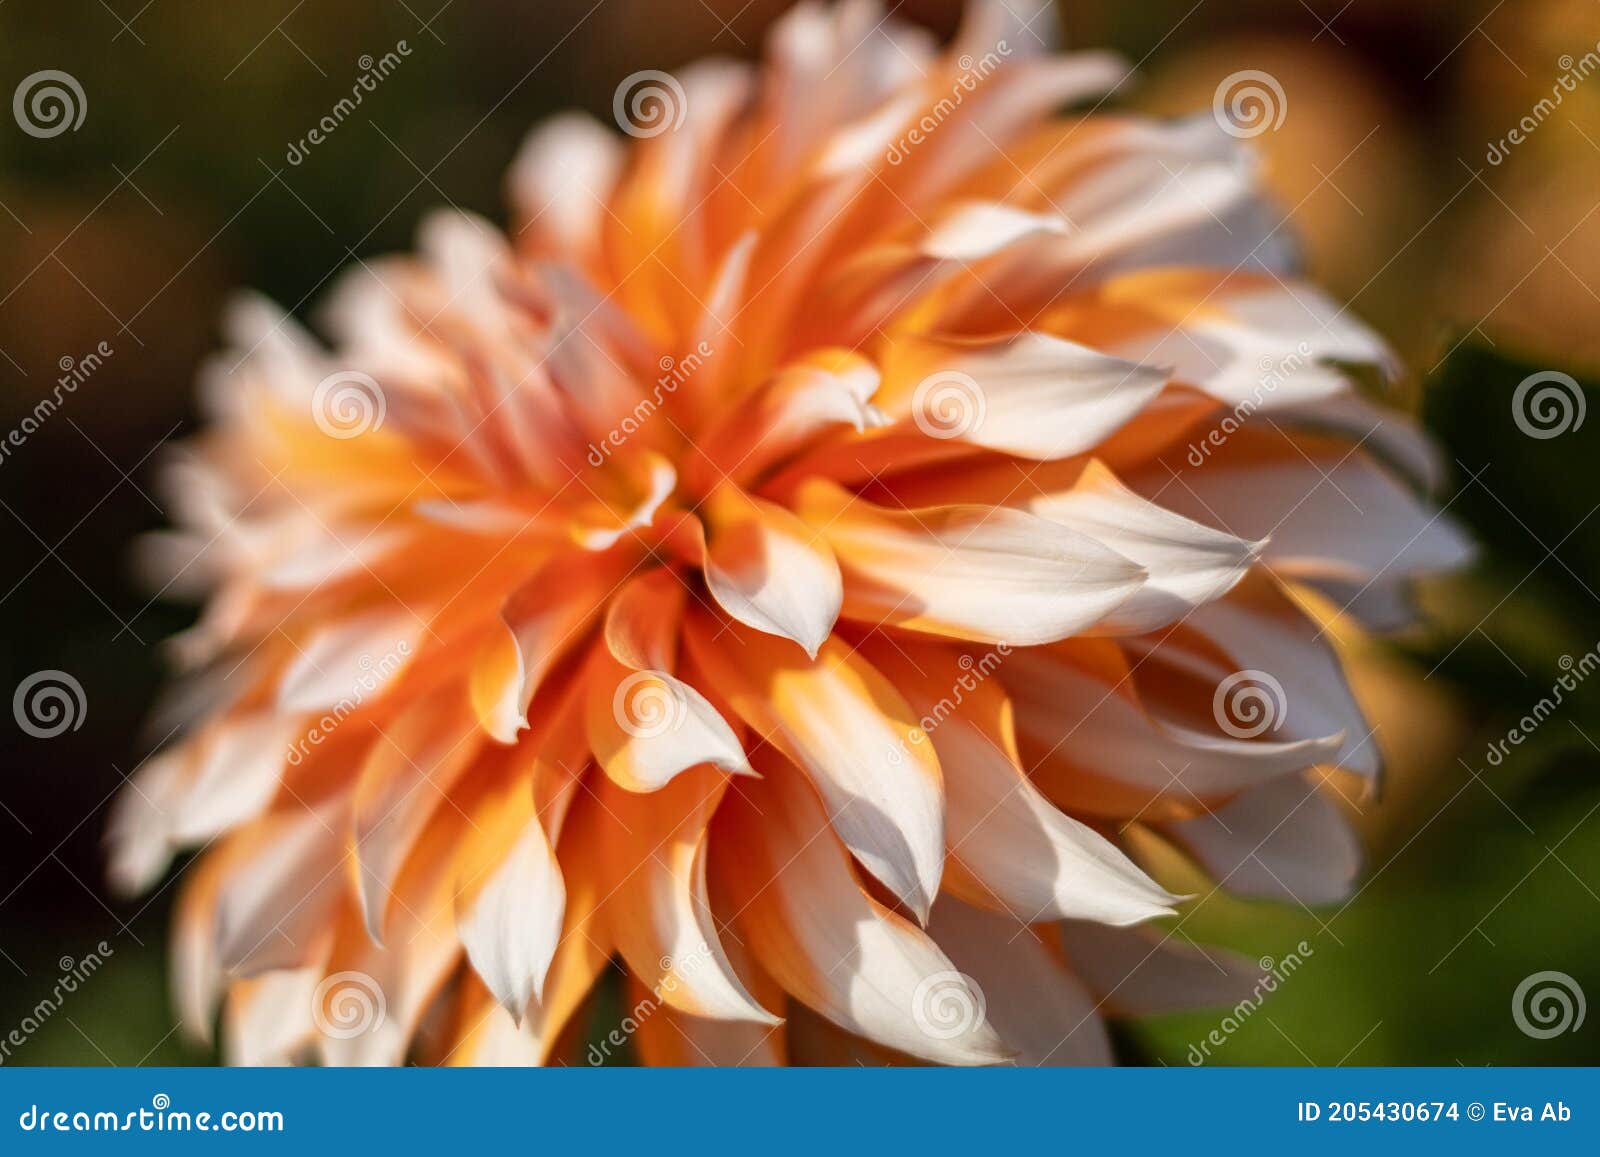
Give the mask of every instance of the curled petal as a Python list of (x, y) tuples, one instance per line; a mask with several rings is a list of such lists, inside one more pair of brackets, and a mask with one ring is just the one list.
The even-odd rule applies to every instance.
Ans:
[(596, 759), (615, 783), (631, 791), (650, 792), (660, 789), (676, 776), (701, 763), (710, 763), (728, 772), (749, 774), (751, 770), (737, 736), (713, 706), (697, 689), (671, 674), (661, 670), (630, 670), (597, 650), (587, 672), (587, 734)]
[(707, 500), (704, 572), (707, 585), (718, 603), (737, 620), (760, 631), (792, 640), (813, 657), (829, 634), (838, 615), (842, 592), (838, 566), (824, 536), (785, 508), (724, 485)]

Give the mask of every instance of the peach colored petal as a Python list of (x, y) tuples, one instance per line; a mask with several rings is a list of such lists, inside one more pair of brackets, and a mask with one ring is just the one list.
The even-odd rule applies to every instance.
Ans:
[(1046, 943), (1033, 929), (1018, 927), (1014, 920), (941, 898), (930, 923), (930, 931), (982, 996), (985, 1014), (1006, 1046), (1015, 1052), (1014, 1064), (1032, 1066), (1106, 1065), (1112, 1062), (1111, 1045), (1094, 997), (1072, 973), (1059, 953), (1052, 953)]
[(941, 438), (955, 438), (988, 448), (1040, 460), (1062, 458), (1089, 450), (1129, 421), (1157, 395), (1170, 376), (1158, 365), (1125, 360), (1047, 334), (1030, 332), (997, 341), (905, 339), (890, 349), (883, 388), (876, 403), (891, 416)]
[(871, 898), (860, 887), (816, 797), (791, 768), (776, 767), (760, 783), (730, 803), (728, 822), (717, 827), (719, 866), (747, 942), (777, 982), (797, 998), (844, 1028), (887, 1046), (937, 1062), (994, 1063), (1007, 1055), (992, 1028), (979, 1016), (953, 1034), (930, 1028), (918, 1003), (928, 999), (928, 983), (951, 982), (959, 993), (964, 987), (949, 960), (924, 933)]
[(1025, 512), (1004, 507), (961, 506), (895, 511), (854, 498), (826, 482), (808, 483), (797, 500), (804, 516), (830, 544), (845, 574), (843, 616), (871, 623), (885, 623), (952, 637), (1024, 645), (1051, 641), (1076, 634), (1100, 621), (1137, 591), (1144, 581), (1143, 568), (1088, 538)]
[[(608, 786), (599, 787), (599, 802), (607, 820), (602, 825), (603, 852), (618, 877), (604, 901), (607, 920), (619, 949), (633, 974), (646, 983), (661, 1002), (690, 1015), (770, 1026), (780, 1020), (754, 998), (733, 969), (711, 910), (706, 877), (707, 825), (729, 783), (725, 774), (705, 767), (680, 776), (664, 789), (644, 796)], [(650, 850), (641, 863), (630, 862), (640, 846)]]
[(831, 636), (813, 661), (751, 632), (737, 631), (734, 647), (717, 646), (718, 622), (697, 613), (690, 618), (687, 642), (698, 663), (750, 727), (805, 772), (827, 805), (829, 820), (850, 852), (919, 918), (924, 918), (938, 890), (945, 843), (943, 785), (937, 758), (929, 745), (914, 743), (915, 719), (908, 705), (882, 675), (837, 638)]
[(725, 485), (715, 490), (706, 503), (706, 541), (704, 571), (707, 586), (717, 601), (732, 617), (760, 631), (795, 641), (812, 657), (831, 631), (839, 610), (841, 587), (837, 564), (826, 540), (815, 529), (783, 507)]
[(1151, 930), (1110, 928), (1090, 922), (1070, 921), (1061, 925), (1061, 937), (1071, 967), (1097, 997), (1097, 1007), (1112, 1016), (1144, 1016), (1198, 1008), (1231, 1006), (1256, 992), (1262, 974), (1256, 962), (1222, 949), (1198, 946), (1189, 941)]
[(985, 654), (896, 645), (871, 647), (869, 657), (902, 689), (920, 720), (919, 742), (933, 745), (941, 765), (954, 769), (945, 779), (949, 857), (945, 889), (980, 907), (1004, 910), (1023, 923), (1066, 917), (1083, 917), (1121, 926), (1168, 914), (1175, 899), (1154, 883), (1125, 854), (1091, 828), (1059, 811), (1035, 788), (1022, 771), (1012, 731), (1012, 706), (992, 674), (1007, 658), (996, 651)]
[(1243, 895), (1292, 900), (1304, 905), (1327, 904), (1348, 898), (1361, 865), (1361, 845), (1349, 822), (1323, 790), (1299, 776), (1287, 776), (1244, 792), (1214, 812), (1160, 826), (1169, 837), (1202, 864), (1225, 888)]
[(359, 903), (368, 932), (375, 941), (383, 941), (386, 916), (393, 906), (395, 882), (414, 844), (428, 831), (430, 817), (440, 808), (453, 784), (465, 773), (478, 752), (480, 741), (463, 704), (451, 696), (439, 696), (381, 728), (362, 769), (353, 797), (355, 852), (360, 875)]

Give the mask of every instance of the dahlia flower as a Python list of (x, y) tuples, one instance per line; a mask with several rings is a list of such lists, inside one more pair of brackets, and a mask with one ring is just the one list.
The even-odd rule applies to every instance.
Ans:
[(534, 130), (510, 171), (511, 232), (460, 212), (427, 219), (416, 256), (361, 264), (330, 293), (315, 337), (259, 299), (227, 310), (229, 349), (203, 377), (210, 424), (168, 467), (176, 529), (151, 541), (148, 560), (175, 590), (205, 595), (204, 614), (172, 646), (183, 674), (160, 719), (177, 736), (142, 766), (114, 815), (112, 875), (122, 888), (148, 888), (180, 850), (197, 846), (174, 916), (175, 1003), (191, 1032), (221, 1032), (230, 1061), (543, 1063), (581, 1058), (581, 1009), (606, 969), (627, 975), (625, 1032), (648, 1063), (1094, 1063), (1110, 1059), (1104, 1019), (1228, 997), (1249, 970), (1195, 954), (1150, 863), (1173, 848), (1234, 892), (1315, 904), (1347, 893), (1359, 849), (1326, 782), (1376, 783), (1381, 759), (1313, 606), (1385, 628), (1407, 621), (1412, 577), (1462, 562), (1465, 542), (1421, 500), (1433, 466), (1411, 423), (1363, 399), (1351, 373), (1394, 369), (1381, 340), (1302, 281), (1236, 127), (1209, 114), (1176, 124), (1092, 111), (1126, 76), (1113, 58), (1045, 52), (1043, 14), (980, 1), (947, 49), (866, 1), (796, 7), (775, 27), (760, 66), (714, 60), (617, 94), (620, 128), (566, 114)]

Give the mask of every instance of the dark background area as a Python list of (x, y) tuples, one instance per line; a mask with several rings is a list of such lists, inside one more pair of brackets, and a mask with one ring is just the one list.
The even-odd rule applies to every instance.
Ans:
[[(1316, 913), (1207, 896), (1185, 933), (1275, 958), (1304, 938), (1316, 949), (1305, 969), (1213, 1056), (1214, 1063), (1535, 1064), (1600, 1061), (1600, 1010), (1578, 1031), (1547, 1040), (1525, 1036), (1511, 1017), (1512, 991), (1530, 973), (1557, 969), (1600, 998), (1600, 677), (1496, 767), (1484, 754), (1576, 658), (1600, 645), (1600, 412), (1559, 439), (1528, 440), (1510, 420), (1510, 392), (1529, 372), (1600, 365), (1600, 74), (1584, 77), (1499, 165), (1487, 153), (1598, 46), (1600, 1), (1583, 0), (1066, 0), (1061, 11), (1071, 46), (1115, 48), (1139, 63), (1142, 81), (1118, 103), (1164, 114), (1209, 110), (1219, 81), (1242, 68), (1264, 70), (1284, 87), (1286, 117), (1256, 142), (1314, 276), (1399, 346), (1415, 373), (1397, 402), (1423, 411), (1445, 441), (1460, 487), (1450, 509), (1475, 526), (1490, 552), (1473, 574), (1425, 592), (1437, 625), (1387, 648), (1355, 644), (1356, 677), (1395, 769), (1387, 798), (1358, 817), (1369, 849), (1368, 881), (1351, 904)], [(165, 987), (165, 926), (174, 884), (131, 903), (108, 898), (101, 846), (109, 799), (150, 748), (145, 719), (163, 674), (159, 642), (192, 618), (192, 608), (156, 599), (132, 577), (132, 540), (164, 521), (153, 481), (160, 446), (192, 429), (194, 368), (213, 344), (219, 304), (232, 287), (254, 286), (304, 317), (335, 271), (356, 258), (407, 247), (420, 214), (447, 203), (502, 219), (501, 175), (530, 123), (568, 105), (609, 118), (612, 89), (626, 74), (715, 54), (751, 56), (782, 4), (767, 0), (271, 0), (247, 7), (188, 0), (9, 0), (0, 7), (0, 97), (42, 68), (67, 71), (83, 86), (87, 114), (77, 130), (39, 140), (0, 116), (0, 428), (14, 430), (72, 362), (104, 345), (112, 351), (45, 424), (0, 460), (0, 692), (44, 668), (70, 672), (86, 693), (82, 727), (51, 739), (34, 739), (0, 715), (0, 1037), (102, 939), (114, 955), (7, 1063), (182, 1063), (209, 1060), (175, 1035)], [(1202, 1012), (1129, 1026), (1120, 1037), (1130, 1060), (1177, 1064), (1217, 1018)], [(285, 155), (382, 54), (405, 42), (410, 54), (301, 165)], [(945, 35), (958, 19), (954, 0), (917, 0), (896, 10)]]

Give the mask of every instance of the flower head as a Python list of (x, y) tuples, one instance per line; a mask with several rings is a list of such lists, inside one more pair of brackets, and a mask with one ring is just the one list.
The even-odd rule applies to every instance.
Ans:
[(866, 2), (798, 6), (774, 30), (761, 66), (710, 62), (617, 94), (621, 129), (569, 114), (536, 129), (511, 169), (511, 233), (461, 213), (429, 218), (416, 257), (362, 264), (333, 291), (320, 320), (326, 345), (263, 301), (241, 301), (226, 316), (231, 345), (204, 381), (211, 425), (169, 468), (179, 528), (150, 544), (168, 583), (206, 596), (204, 615), (173, 646), (186, 673), (166, 717), (181, 736), (144, 765), (115, 816), (113, 874), (124, 887), (148, 886), (178, 849), (199, 845), (175, 920), (178, 1003), (189, 1028), (208, 1033), (220, 1002), (229, 1055), (237, 1060), (544, 1062), (570, 1047), (577, 1012), (610, 960), (629, 974), (638, 1047), (648, 1061), (770, 1062), (894, 1057), (957, 1063), (1107, 1060), (1101, 1012), (1135, 1012), (1227, 995), (1238, 971), (1191, 963), (1154, 924), (1177, 901), (1139, 866), (1154, 846), (1174, 845), (1237, 892), (1321, 901), (1340, 895), (1357, 869), (1356, 843), (1320, 786), (1331, 768), (1375, 780), (1376, 746), (1306, 600), (1316, 596), (1378, 626), (1404, 620), (1408, 579), (1461, 561), (1465, 544), (1412, 495), (1431, 460), (1411, 425), (1361, 399), (1349, 368), (1392, 363), (1378, 338), (1293, 274), (1278, 219), (1261, 197), (1246, 145), (1209, 115), (1180, 124), (1057, 109), (1101, 102), (1125, 77), (1116, 60), (1044, 51), (1042, 17), (981, 0), (947, 50)]

